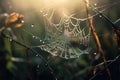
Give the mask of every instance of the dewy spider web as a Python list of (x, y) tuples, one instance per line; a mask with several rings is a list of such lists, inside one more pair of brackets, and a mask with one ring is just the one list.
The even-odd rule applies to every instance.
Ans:
[[(48, 17), (47, 13), (49, 12), (43, 14), (44, 17), (45, 15), (45, 37), (43, 41), (41, 39), (42, 45), (38, 46), (33, 46), (36, 47), (40, 47), (41, 49), (46, 51), (50, 53), (54, 56), (57, 56), (68, 59), (71, 58), (76, 58), (83, 54), (88, 54), (90, 49), (89, 45), (90, 39), (90, 29), (87, 27), (83, 27), (83, 29), (80, 25), (80, 23), (87, 20), (87, 18), (83, 19), (77, 18), (74, 17), (73, 14), (69, 16), (67, 15), (63, 12), (63, 15), (60, 20), (58, 24), (53, 23), (52, 20), (55, 12), (54, 8), (51, 12), (51, 15)], [(44, 12), (46, 11), (41, 11), (41, 13)]]
[[(90, 41), (90, 32), (91, 34), (89, 27), (87, 26), (88, 27), (84, 27), (82, 28), (80, 24), (82, 22), (88, 21), (86, 20), (89, 18), (85, 18), (83, 19), (74, 17), (73, 14), (69, 16), (67, 15), (63, 12), (63, 18), (62, 16), (58, 24), (53, 23), (52, 20), (53, 16), (55, 12), (53, 8), (53, 10), (50, 16), (51, 17), (47, 17), (47, 15), (45, 12), (43, 15), (45, 18), (45, 37), (42, 41), (39, 37), (33, 35), (33, 34), (29, 33), (34, 36), (33, 37), (33, 38), (38, 39), (39, 39), (42, 44), (38, 46), (32, 46), (32, 48), (38, 47), (43, 50), (46, 51), (54, 56), (58, 56), (62, 58), (68, 59), (73, 58), (78, 58), (83, 54), (88, 54), (90, 50), (91, 49), (89, 45)], [(94, 17), (96, 15), (98, 15), (96, 14), (94, 15), (92, 16)], [(42, 10), (41, 12), (43, 12)], [(77, 23), (74, 23), (75, 22)]]
[[(88, 18), (83, 18), (83, 19), (75, 17), (74, 18), (74, 14), (69, 15), (65, 14), (64, 10), (62, 13), (62, 16), (59, 21), (58, 23), (54, 23), (55, 11), (55, 9), (44, 9), (40, 11), (43, 16), (44, 16), (45, 26), (45, 33), (44, 31), (45, 36), (44, 39), (40, 39), (40, 38), (36, 36), (31, 33), (27, 32), (28, 33), (32, 35), (34, 39), (39, 39), (41, 43), (41, 45), (37, 46), (32, 46), (32, 48), (38, 47), (43, 50), (46, 51), (54, 56), (58, 56), (66, 59), (74, 58), (78, 58), (83, 54), (88, 54), (91, 49), (90, 46), (90, 34), (91, 34), (90, 30), (88, 26), (83, 26), (85, 27), (81, 26), (82, 21), (83, 22), (87, 22)], [(94, 14), (92, 17), (96, 16), (97, 15), (99, 14)], [(104, 11), (103, 9), (101, 12)]]

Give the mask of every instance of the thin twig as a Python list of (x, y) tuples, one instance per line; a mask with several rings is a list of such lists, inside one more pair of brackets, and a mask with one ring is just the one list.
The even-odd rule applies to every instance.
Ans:
[[(110, 60), (110, 61), (107, 66), (110, 67), (111, 65), (112, 64), (118, 62), (120, 59), (120, 55), (118, 55), (114, 60)], [(106, 67), (104, 67), (103, 70), (102, 70), (98, 72), (91, 78), (89, 79), (92, 80), (102, 72), (106, 70)], [(105, 64), (104, 62), (103, 64)], [(108, 61), (107, 60), (107, 62), (108, 62)]]
[(85, 5), (88, 19), (89, 26), (91, 29), (92, 34), (94, 39), (99, 52), (101, 56), (101, 59), (104, 61), (105, 65), (104, 65), (106, 69), (107, 74), (108, 72), (109, 80), (111, 80), (111, 75), (109, 70), (107, 66), (107, 62), (105, 58), (103, 50), (102, 50), (100, 42), (95, 29), (93, 23), (93, 21), (89, 12), (89, 0), (83, 0), (85, 1)]
[[(98, 8), (94, 8), (96, 6), (89, 4), (90, 7), (93, 8), (94, 11), (95, 12), (100, 15), (108, 22), (113, 26), (110, 27), (112, 27), (118, 38), (117, 43), (118, 41), (117, 48), (118, 46), (118, 50), (120, 50), (120, 31), (119, 27), (115, 25), (115, 23), (111, 21), (108, 17), (103, 14), (102, 11), (99, 11)], [(108, 9), (114, 6), (114, 5), (113, 6), (106, 8)], [(120, 1), (118, 1), (117, 4), (120, 3)], [(115, 4), (116, 3), (112, 3), (114, 4)]]

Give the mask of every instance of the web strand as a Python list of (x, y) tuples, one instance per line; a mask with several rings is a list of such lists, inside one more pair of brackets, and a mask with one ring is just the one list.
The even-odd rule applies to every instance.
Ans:
[[(88, 26), (84, 25), (86, 26), (81, 25), (81, 23), (85, 22), (89, 19), (87, 17), (85, 18), (78, 18), (73, 16), (76, 14), (71, 14), (69, 15), (65, 14), (64, 10), (63, 9), (62, 15), (58, 21), (59, 21), (58, 23), (54, 23), (54, 19), (56, 10), (54, 9), (48, 9), (48, 8), (46, 9), (44, 8), (41, 10), (40, 11), (43, 16), (45, 23), (44, 21), (45, 25), (45, 34), (44, 39), (42, 39), (34, 35), (33, 34), (26, 31), (28, 34), (33, 35), (31, 36), (35, 39), (38, 39), (40, 41), (40, 45), (36, 46), (32, 46), (31, 48), (39, 47), (41, 49), (45, 51), (46, 51), (54, 56), (58, 56), (62, 58), (68, 59), (73, 58), (78, 58), (83, 54), (89, 54), (90, 50), (91, 50), (90, 45), (91, 32)], [(90, 17), (93, 18), (100, 14), (98, 13), (94, 14)], [(95, 7), (95, 9), (98, 8), (96, 9), (100, 8), (98, 9), (105, 7), (106, 5), (99, 7)], [(109, 8), (106, 8), (100, 11), (101, 12), (107, 11), (105, 10)]]

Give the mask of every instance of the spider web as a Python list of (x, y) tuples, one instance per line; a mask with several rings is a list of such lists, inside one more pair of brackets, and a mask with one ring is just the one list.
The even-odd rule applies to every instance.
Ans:
[[(58, 23), (55, 23), (51, 21), (54, 19), (55, 10), (53, 9), (50, 11), (46, 11), (46, 14), (45, 11), (41, 11), (42, 15), (43, 13), (45, 24), (45, 36), (43, 40), (40, 40), (40, 41), (42, 44), (38, 46), (33, 46), (32, 48), (38, 47), (43, 50), (48, 52), (54, 56), (58, 56), (66, 59), (73, 58), (81, 57), (79, 56), (83, 54), (88, 54), (90, 50), (89, 44), (90, 42), (90, 34), (91, 34), (90, 30), (88, 26), (82, 27), (81, 26), (81, 22), (83, 22), (87, 21), (87, 18), (82, 19), (74, 17), (74, 14), (69, 15), (65, 14), (64, 10), (62, 13), (62, 16), (59, 21)], [(39, 38), (37, 37), (33, 36), (35, 37), (33, 38)], [(49, 13), (50, 15), (47, 14)]]
[[(64, 8), (62, 12), (61, 11), (62, 16), (56, 21), (56, 19), (55, 18), (59, 16), (57, 15), (56, 14), (56, 10), (54, 8), (50, 9), (51, 8), (47, 9), (49, 8), (44, 8), (40, 10), (40, 12), (43, 16), (44, 21), (45, 25), (44, 39), (42, 39), (36, 36), (31, 33), (27, 32), (28, 33), (32, 35), (34, 39), (39, 39), (40, 43), (41, 44), (37, 46), (33, 46), (30, 48), (35, 48), (39, 47), (40, 49), (45, 51), (53, 55), (54, 56), (58, 56), (62, 58), (68, 59), (73, 58), (78, 58), (83, 54), (89, 54), (90, 50), (91, 52), (90, 40), (91, 36), (91, 32), (88, 25), (89, 24), (85, 25), (81, 24), (83, 23), (87, 23), (88, 18), (78, 18), (74, 16), (76, 14), (66, 14), (66, 11), (65, 13)], [(90, 17), (94, 17), (100, 14), (95, 13), (97, 14), (95, 14)], [(102, 12), (106, 10), (107, 9), (103, 9), (103, 10), (100, 11)], [(100, 7), (97, 8), (104, 8), (104, 6)], [(32, 26), (34, 26), (33, 24)]]

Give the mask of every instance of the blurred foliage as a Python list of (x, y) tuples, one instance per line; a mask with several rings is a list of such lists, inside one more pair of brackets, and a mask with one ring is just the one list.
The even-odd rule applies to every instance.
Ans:
[[(61, 57), (54, 57), (50, 54), (46, 52), (39, 49), (40, 48), (35, 48), (34, 51), (36, 52), (44, 58), (48, 62), (46, 63), (38, 56), (33, 52), (32, 51), (25, 48), (24, 47), (17, 44), (15, 42), (3, 37), (3, 36), (0, 35), (0, 80), (55, 80), (56, 77), (59, 80), (87, 80), (91, 78), (93, 76), (92, 71), (94, 66), (100, 63), (101, 63), (101, 59), (99, 58), (99, 54), (96, 48), (95, 43), (93, 39), (91, 39), (91, 44), (94, 50), (90, 53), (92, 54), (84, 55), (80, 56), (80, 58), (74, 59), (68, 59), (68, 60), (60, 58)], [(43, 38), (44, 36), (43, 31), (44, 33), (44, 20), (43, 22), (42, 17), (40, 14), (39, 15), (37, 10), (32, 9), (32, 6), (28, 6), (31, 8), (27, 10), (23, 10), (23, 11), (18, 8), (14, 6), (11, 10), (10, 5), (11, 7), (12, 3), (10, 3), (15, 0), (0, 0), (0, 12), (1, 14), (6, 12), (9, 13), (16, 11), (17, 12), (23, 13), (23, 14), (25, 17), (26, 22), (24, 26), (22, 28), (14, 29), (13, 30), (16, 36), (18, 41), (28, 46), (39, 45), (39, 41), (38, 41), (34, 39), (28, 34), (25, 33), (27, 32), (21, 31), (24, 29), (31, 33), (32, 33), (35, 35), (40, 36), (40, 38)], [(118, 55), (117, 47), (114, 42), (113, 37), (114, 37), (114, 33), (112, 29), (110, 24), (98, 15), (98, 16), (94, 18), (94, 21), (93, 21), (101, 42), (103, 50), (104, 50), (106, 59), (108, 60), (113, 59)], [(119, 12), (120, 7), (119, 4), (117, 4), (113, 7), (105, 11), (104, 14), (112, 20), (113, 22), (120, 18), (120, 10)], [(111, 4), (115, 2), (117, 2), (120, 0), (97, 0), (98, 7), (99, 6), (103, 6), (101, 5), (106, 4), (109, 6), (106, 7), (110, 7), (109, 5)], [(96, 0), (94, 0), (90, 2), (94, 4)], [(32, 28), (31, 25), (32, 25), (36, 26)], [(97, 55), (97, 56), (93, 54), (94, 53), (98, 54)], [(8, 34), (10, 34), (6, 31), (5, 33)], [(77, 11), (79, 8), (74, 11), (78, 12)], [(22, 3), (17, 3), (20, 4)], [(9, 5), (8, 3), (9, 1)]]

